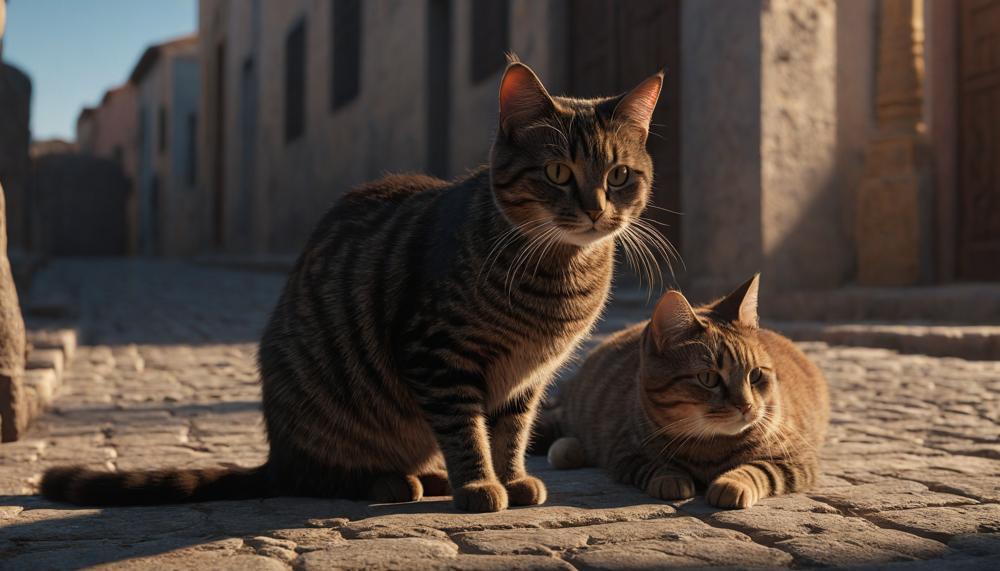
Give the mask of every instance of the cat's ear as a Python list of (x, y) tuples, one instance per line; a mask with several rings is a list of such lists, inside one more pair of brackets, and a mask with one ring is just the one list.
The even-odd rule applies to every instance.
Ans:
[(679, 291), (672, 290), (664, 293), (657, 304), (650, 322), (650, 326), (654, 341), (657, 347), (662, 350), (677, 342), (688, 339), (703, 330), (703, 325), (687, 300)]
[(717, 303), (713, 310), (714, 313), (724, 320), (738, 323), (755, 328), (759, 326), (758, 309), (758, 291), (760, 274), (758, 273), (750, 279)]
[(500, 127), (504, 134), (510, 136), (519, 126), (528, 125), (553, 112), (555, 108), (553, 101), (535, 73), (526, 65), (517, 61), (512, 61), (507, 67), (501, 82), (499, 97), (499, 107)]
[(617, 104), (614, 111), (614, 118), (624, 120), (642, 129), (643, 133), (647, 135), (651, 123), (653, 114), (661, 91), (665, 73), (661, 71), (645, 80), (622, 97)]

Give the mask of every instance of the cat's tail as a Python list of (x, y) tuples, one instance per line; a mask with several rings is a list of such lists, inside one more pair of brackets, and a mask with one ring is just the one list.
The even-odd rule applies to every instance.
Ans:
[(234, 500), (264, 497), (271, 494), (266, 465), (252, 468), (169, 469), (149, 471), (103, 472), (76, 466), (51, 468), (44, 473), (40, 486), (42, 495), (52, 500), (88, 506), (110, 506), (151, 505), (220, 500)]

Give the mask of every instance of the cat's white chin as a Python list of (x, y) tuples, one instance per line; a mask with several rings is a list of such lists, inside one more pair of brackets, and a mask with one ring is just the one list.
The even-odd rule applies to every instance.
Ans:
[(579, 247), (586, 247), (602, 241), (613, 236), (614, 231), (593, 228), (583, 231), (573, 231), (561, 230), (559, 238), (564, 243)]

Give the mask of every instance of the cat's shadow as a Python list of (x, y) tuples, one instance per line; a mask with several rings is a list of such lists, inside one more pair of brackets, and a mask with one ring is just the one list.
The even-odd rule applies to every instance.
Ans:
[(654, 517), (670, 517), (676, 504), (658, 501), (633, 488), (613, 483), (600, 470), (553, 471), (534, 462), (536, 474), (548, 483), (549, 499), (543, 506), (518, 507), (496, 513), (476, 514), (455, 510), (449, 497), (436, 497), (402, 504), (379, 504), (333, 499), (288, 497), (145, 507), (85, 508), (56, 503), (37, 496), (0, 496), (0, 569), (56, 569), (79, 568), (151, 556), (199, 546), (228, 538), (282, 537), (296, 541), (297, 537), (311, 536), (310, 541), (323, 542), (377, 536), (381, 533), (417, 533), (426, 529), (457, 530), (473, 528), (537, 527), (564, 520), (601, 521)]

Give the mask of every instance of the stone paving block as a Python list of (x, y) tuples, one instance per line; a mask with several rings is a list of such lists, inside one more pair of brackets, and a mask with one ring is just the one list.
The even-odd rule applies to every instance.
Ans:
[(433, 565), (435, 561), (452, 559), (458, 556), (458, 549), (453, 543), (434, 539), (406, 538), (384, 538), (382, 539), (360, 539), (336, 543), (318, 550), (308, 552), (301, 555), (296, 563), (296, 567), (305, 571), (314, 570), (323, 570), (332, 568), (368, 570), (391, 569), (416, 569)]
[(868, 515), (869, 520), (881, 526), (900, 530), (945, 542), (957, 535), (980, 533), (1000, 533), (1000, 504), (986, 504), (953, 507), (925, 508), (891, 511)]
[(564, 556), (565, 560), (578, 569), (624, 570), (629, 569), (661, 569), (671, 567), (717, 567), (730, 566), (740, 568), (766, 567), (770, 568), (790, 566), (792, 558), (788, 553), (753, 543), (730, 539), (708, 538), (684, 538), (673, 541), (662, 541), (652, 540), (588, 547), (570, 551)]
[(869, 484), (865, 484), (847, 488), (840, 488), (819, 493), (809, 493), (811, 497), (832, 505), (848, 513), (856, 514), (936, 506), (948, 506), (978, 503), (974, 500), (953, 494), (949, 494), (930, 491), (925, 485), (907, 480), (887, 480)]
[(891, 562), (897, 561), (931, 559), (943, 556), (948, 553), (948, 547), (939, 542), (911, 535), (900, 531), (875, 528), (863, 531), (839, 531), (835, 533), (822, 533), (797, 537), (775, 543), (774, 547), (791, 554), (794, 558), (797, 566), (844, 566)]
[(61, 376), (63, 372), (65, 362), (65, 358), (63, 352), (57, 349), (39, 349), (30, 351), (27, 357), (25, 364), (25, 369), (51, 369), (55, 372), (57, 376)]

